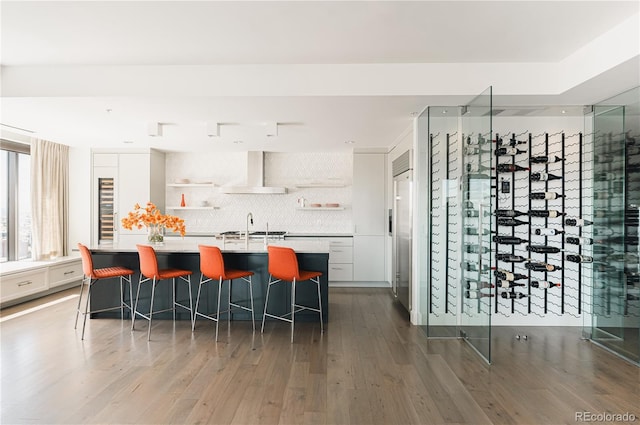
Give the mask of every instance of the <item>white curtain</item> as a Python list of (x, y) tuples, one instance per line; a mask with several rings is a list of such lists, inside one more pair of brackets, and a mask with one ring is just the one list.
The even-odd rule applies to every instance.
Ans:
[(32, 255), (34, 260), (45, 260), (68, 255), (68, 198), (69, 186), (68, 182), (69, 158), (68, 146), (62, 145), (39, 139), (32, 139), (31, 150), (31, 194), (32, 216)]

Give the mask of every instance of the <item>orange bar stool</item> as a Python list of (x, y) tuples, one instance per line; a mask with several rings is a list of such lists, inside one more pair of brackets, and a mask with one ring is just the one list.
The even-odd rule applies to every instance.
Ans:
[[(225, 268), (223, 257), (219, 248), (215, 246), (211, 246), (199, 245), (201, 278), (199, 284), (193, 319), (192, 330), (194, 330), (197, 318), (199, 316), (216, 322), (216, 335), (215, 340), (218, 341), (218, 331), (220, 314), (227, 313), (228, 327), (230, 320), (231, 312), (233, 308), (240, 309), (251, 312), (253, 328), (253, 332), (255, 332), (255, 322), (253, 297), (251, 277), (255, 274), (250, 271), (230, 269)], [(215, 316), (208, 315), (198, 312), (198, 309), (202, 286), (207, 283), (214, 281), (218, 281), (217, 311)], [(249, 299), (250, 307), (245, 306), (238, 304), (239, 300), (233, 303), (231, 298), (232, 290), (232, 284), (234, 279), (240, 279), (248, 284), (249, 290)], [(228, 299), (228, 309), (224, 311), (220, 312), (221, 295), (223, 282), (229, 280)]]
[[(151, 246), (138, 244), (137, 247), (139, 253), (140, 263), (140, 278), (134, 306), (134, 316), (132, 322), (132, 331), (134, 328), (136, 315), (141, 317), (149, 321), (148, 336), (149, 341), (152, 322), (153, 314), (168, 311), (173, 311), (173, 319), (175, 322), (175, 311), (176, 307), (180, 307), (190, 312), (190, 319), (193, 324), (192, 292), (191, 290), (190, 277), (193, 271), (173, 268), (163, 269), (158, 269), (157, 257), (155, 251)], [(153, 310), (155, 295), (155, 289), (158, 281), (172, 279), (172, 306), (167, 309), (156, 311)], [(152, 283), (149, 313), (145, 314), (137, 310), (141, 285), (146, 282)], [(176, 302), (176, 277), (187, 283), (189, 294), (189, 306)]]
[[(78, 247), (81, 254), (83, 270), (83, 279), (81, 283), (80, 292), (74, 329), (76, 329), (78, 318), (81, 312), (84, 316), (81, 340), (84, 339), (87, 315), (94, 313), (109, 311), (120, 309), (122, 319), (124, 319), (124, 311), (125, 307), (129, 309), (133, 318), (133, 310), (131, 305), (133, 298), (131, 284), (131, 276), (135, 272), (127, 268), (118, 266), (94, 269), (91, 253), (85, 245), (78, 243)], [(118, 306), (97, 310), (89, 311), (89, 305), (92, 288), (100, 279), (119, 278), (120, 286), (120, 303)], [(82, 297), (85, 284), (88, 284), (88, 288), (87, 293), (84, 312), (80, 311)], [(124, 295), (124, 288), (125, 282), (129, 284), (129, 304), (127, 304)]]
[[(322, 272), (299, 270), (297, 258), (294, 250), (286, 247), (268, 246), (268, 270), (270, 275), (265, 300), (265, 304), (261, 332), (265, 331), (264, 330), (265, 317), (269, 317), (285, 321), (291, 323), (291, 341), (293, 344), (294, 332), (295, 313), (304, 310), (311, 310), (319, 313), (320, 319), (321, 333), (323, 333), (323, 320), (319, 278), (322, 274)], [(291, 282), (291, 311), (283, 315), (279, 316), (274, 315), (267, 312), (269, 296), (271, 286), (280, 282)], [(296, 283), (302, 281), (309, 281), (313, 282), (317, 285), (318, 299), (318, 308), (296, 304)]]

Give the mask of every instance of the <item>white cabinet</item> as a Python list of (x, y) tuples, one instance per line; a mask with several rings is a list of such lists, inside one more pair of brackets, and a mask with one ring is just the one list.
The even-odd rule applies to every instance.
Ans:
[(35, 262), (29, 261), (9, 262), (0, 264), (0, 303), (3, 307), (32, 299), (67, 288), (76, 282), (80, 282), (83, 277), (82, 265), (80, 257), (62, 257), (52, 261), (39, 261)]
[(329, 245), (330, 249), (329, 256), (329, 272), (328, 281), (353, 281), (353, 238), (347, 237), (342, 237), (340, 238), (329, 238)]
[(376, 282), (385, 281), (385, 236), (354, 236), (353, 259), (354, 270), (353, 271), (353, 281), (365, 281)]
[(353, 196), (353, 202), (352, 206), (354, 227), (353, 248), (353, 281), (385, 282), (385, 237), (387, 230), (387, 215), (385, 199), (386, 154), (378, 153), (354, 153)]
[(49, 267), (49, 277), (48, 275), (49, 288), (53, 288), (67, 284), (72, 282), (81, 280), (83, 276), (82, 263), (80, 258), (72, 261)]
[(385, 205), (385, 197), (386, 155), (378, 153), (354, 153), (353, 164), (353, 186), (352, 209), (354, 228), (354, 235), (385, 235), (387, 214)]
[(164, 153), (153, 150), (144, 151), (108, 152), (94, 151), (92, 157), (93, 162), (92, 193), (92, 243), (117, 242), (127, 240), (135, 241), (142, 240), (142, 235), (146, 234), (146, 228), (129, 230), (123, 228), (120, 220), (133, 210), (136, 203), (144, 207), (148, 201), (153, 202), (161, 211), (165, 211), (165, 166)]
[(1, 280), (1, 297), (0, 301), (4, 304), (5, 302), (28, 296), (40, 292), (47, 290), (47, 268), (39, 268), (37, 269), (15, 273), (3, 276)]

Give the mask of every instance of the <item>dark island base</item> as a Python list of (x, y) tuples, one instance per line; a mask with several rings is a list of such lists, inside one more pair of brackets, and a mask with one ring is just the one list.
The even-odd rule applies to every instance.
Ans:
[[(262, 320), (266, 293), (269, 278), (267, 253), (223, 253), (225, 267), (254, 271), (252, 278), (255, 318), (257, 322)], [(192, 270), (191, 283), (194, 307), (196, 299), (200, 277), (198, 253), (169, 253), (157, 252), (159, 268), (176, 268)], [(133, 295), (135, 299), (139, 278), (139, 258), (137, 252), (115, 252), (91, 251), (95, 268), (108, 267), (116, 265), (126, 267), (136, 271), (132, 277)], [(323, 315), (323, 322), (328, 322), (328, 253), (297, 253), (300, 269), (323, 272), (320, 278)], [(91, 309), (96, 310), (118, 305), (119, 301), (119, 290), (118, 279), (106, 279), (93, 286), (91, 294)], [(285, 282), (272, 286), (269, 301), (269, 313), (279, 315), (287, 313), (291, 310), (291, 285)], [(210, 315), (216, 313), (218, 281), (203, 285), (198, 311)], [(317, 308), (317, 291), (315, 283), (304, 281), (296, 284), (296, 303)], [(169, 308), (172, 296), (171, 279), (157, 283), (154, 310), (161, 310)], [(241, 281), (233, 281), (232, 302), (249, 306), (249, 294), (248, 285)], [(148, 313), (150, 304), (151, 282), (144, 282), (140, 291), (138, 311)], [(176, 278), (176, 297), (179, 302), (188, 305), (188, 290), (186, 282)], [(302, 311), (295, 316), (296, 321), (318, 321), (318, 312)], [(251, 312), (233, 311), (231, 320), (251, 320)], [(224, 282), (221, 297), (221, 311), (226, 310), (229, 284)], [(120, 317), (119, 310), (109, 312), (95, 313), (90, 318), (113, 317)], [(189, 312), (177, 306), (176, 311), (176, 320), (189, 320)], [(154, 319), (172, 319), (172, 312), (154, 314)], [(127, 287), (124, 298), (129, 299)], [(125, 309), (126, 318), (130, 316)], [(223, 319), (227, 316), (221, 315)]]

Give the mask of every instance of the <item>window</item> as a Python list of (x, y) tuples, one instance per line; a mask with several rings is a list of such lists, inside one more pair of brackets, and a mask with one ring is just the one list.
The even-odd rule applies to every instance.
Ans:
[(0, 149), (0, 262), (30, 259), (32, 242), (31, 234), (30, 171), (30, 146), (24, 144), (1, 140)]

